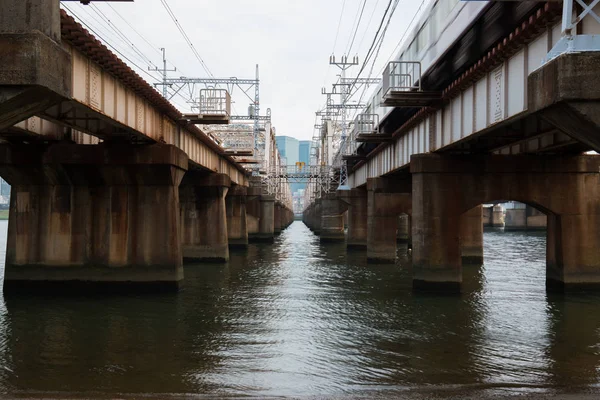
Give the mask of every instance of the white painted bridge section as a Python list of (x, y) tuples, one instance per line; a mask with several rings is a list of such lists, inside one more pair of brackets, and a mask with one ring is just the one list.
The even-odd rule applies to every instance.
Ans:
[[(349, 184), (352, 188), (366, 184), (367, 179), (384, 175), (408, 166), (412, 155), (417, 154), (442, 151), (449, 146), (495, 128), (500, 124), (510, 123), (528, 115), (527, 102), (527, 79), (529, 74), (540, 67), (548, 53), (561, 37), (561, 26), (560, 22), (546, 30), (532, 41), (522, 47), (518, 52), (451, 99), (445, 102), (443, 107), (429, 115), (374, 155), (370, 157), (357, 169), (349, 173)], [(552, 146), (572, 139), (563, 134), (554, 134), (545, 139), (533, 138), (531, 146)], [(581, 23), (582, 34), (600, 34), (600, 24), (588, 15)], [(508, 147), (496, 150), (497, 154), (514, 154), (519, 152), (520, 146)], [(595, 7), (595, 11), (600, 15), (600, 5)]]

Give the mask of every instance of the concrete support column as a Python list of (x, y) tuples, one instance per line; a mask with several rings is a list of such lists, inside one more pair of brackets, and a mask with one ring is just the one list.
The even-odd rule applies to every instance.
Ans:
[(177, 290), (183, 281), (181, 244), (179, 239), (178, 186), (187, 168), (188, 159), (184, 152), (170, 145), (131, 146), (55, 144), (48, 147), (0, 145), (0, 172), (12, 187), (4, 282), (4, 293), (17, 292), (21, 293), (47, 291), (60, 294), (71, 290), (87, 292), (91, 290)]
[(528, 205), (526, 205), (527, 220), (526, 221), (528, 230), (542, 230), (540, 231), (546, 230), (547, 224), (547, 216), (540, 211)]
[(345, 240), (344, 227), (344, 221), (343, 214), (345, 211), (346, 207), (343, 202), (340, 201), (335, 193), (329, 193), (324, 195), (321, 202), (322, 211), (321, 214), (321, 233), (320, 238), (321, 242), (342, 242)]
[(275, 203), (274, 214), (274, 232), (276, 235), (281, 233), (282, 229), (282, 205), (277, 202)]
[(498, 204), (493, 207), (492, 212), (492, 227), (498, 228), (505, 227), (505, 225), (504, 210), (502, 206)]
[(271, 195), (260, 195), (260, 208), (259, 231), (252, 239), (253, 241), (273, 243), (274, 239), (275, 207), (275, 198)]
[(413, 182), (413, 284), (416, 289), (434, 289), (458, 292), (462, 281), (461, 261), (460, 216), (480, 204), (484, 204), (494, 199), (521, 199), (548, 213), (548, 230), (546, 265), (547, 288), (565, 290), (588, 288), (600, 288), (600, 258), (597, 250), (600, 237), (600, 156), (594, 156), (485, 156), (457, 157), (428, 154), (411, 156), (411, 170)]
[(480, 205), (462, 214), (460, 221), (460, 234), (462, 257), (462, 265), (483, 265), (483, 207)]
[(249, 241), (251, 241), (258, 235), (260, 222), (261, 208), (260, 198), (262, 191), (260, 187), (249, 187), (247, 191), (246, 206), (246, 212), (247, 228)]
[(69, 97), (71, 93), (71, 56), (61, 45), (61, 29), (59, 0), (0, 0), (0, 69), (0, 131), (43, 111)]
[(312, 216), (313, 212), (314, 204), (311, 204), (304, 212), (304, 216), (303, 220), (308, 228), (312, 231), (313, 229), (312, 218), (314, 217)]
[[(600, 180), (595, 179), (585, 183), (581, 180), (581, 189), (576, 195), (570, 191), (566, 191), (570, 198), (577, 198), (576, 202), (581, 202), (583, 207), (575, 206), (569, 212), (562, 215), (548, 215), (546, 286), (549, 290), (556, 291), (600, 290), (600, 258), (598, 254), (598, 243), (600, 243), (600, 208), (599, 201), (600, 197), (599, 188), (594, 186), (600, 184)], [(592, 203), (596, 203), (594, 207), (590, 207)]]
[(546, 215), (534, 208), (527, 205), (525, 207), (521, 208), (506, 209), (505, 227), (505, 231), (532, 230), (546, 230), (547, 220)]
[(355, 188), (348, 191), (338, 191), (338, 195), (342, 200), (346, 202), (348, 208), (347, 213), (347, 231), (346, 244), (348, 248), (362, 248), (366, 249), (367, 245), (368, 209), (368, 193), (366, 189), (359, 188)]
[(410, 216), (406, 214), (398, 216), (397, 235), (397, 243), (410, 243), (410, 237), (411, 225)]
[(483, 207), (483, 227), (492, 227), (493, 206), (489, 207)]
[(247, 248), (248, 244), (247, 214), (246, 203), (248, 188), (240, 185), (232, 185), (227, 194), (226, 199), (227, 229), (229, 247)]
[(230, 178), (224, 174), (212, 173), (208, 175), (199, 172), (189, 171), (184, 178), (180, 188), (180, 197), (181, 205), (180, 209), (182, 224), (181, 233), (184, 261), (195, 262), (225, 262), (229, 260), (227, 217), (227, 211), (225, 198), (231, 185)]
[(368, 196), (367, 245), (367, 261), (375, 263), (393, 263), (396, 259), (396, 251), (398, 216), (403, 213), (411, 214), (412, 199), (410, 188), (410, 180), (404, 179), (394, 180), (390, 178), (368, 178), (367, 183)]
[(313, 205), (312, 220), (312, 229), (314, 234), (319, 235), (320, 235), (321, 231), (321, 223), (322, 205), (321, 207), (322, 199), (320, 198), (316, 199)]
[(527, 228), (527, 223), (526, 208), (517, 208), (513, 209), (506, 209), (505, 226), (504, 225), (505, 231), (526, 230)]
[(60, 22), (60, 11), (59, 0), (0, 0), (0, 9), (2, 9), (2, 14), (0, 14), (0, 34), (5, 33), (20, 33), (38, 31), (42, 33), (53, 40), (57, 43), (61, 43)]

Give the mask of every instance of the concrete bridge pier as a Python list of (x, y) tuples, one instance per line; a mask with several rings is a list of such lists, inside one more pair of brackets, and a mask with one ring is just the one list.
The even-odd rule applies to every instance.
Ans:
[(227, 194), (226, 198), (227, 230), (229, 248), (248, 248), (248, 243), (247, 212), (246, 203), (248, 188), (240, 185), (232, 185)]
[(479, 205), (461, 215), (460, 220), (460, 233), (461, 249), (462, 265), (483, 265), (483, 206)]
[(286, 222), (286, 228), (290, 226), (294, 221), (294, 213), (293, 211), (286, 208), (286, 213), (287, 217)]
[(371, 178), (367, 179), (368, 200), (367, 211), (368, 215), (367, 224), (367, 261), (374, 263), (394, 263), (396, 259), (398, 218), (400, 214), (411, 214), (412, 206), (411, 183), (410, 179), (395, 179), (383, 177)]
[(183, 281), (182, 250), (179, 235), (180, 224), (178, 186), (187, 169), (188, 159), (184, 152), (170, 145), (90, 145), (57, 144), (48, 146), (0, 146), (0, 173), (12, 186), (4, 285), (4, 293), (38, 293), (42, 292), (65, 293), (69, 291), (112, 290), (177, 290)]
[(261, 209), (260, 196), (261, 198), (262, 189), (259, 187), (250, 187), (247, 189), (246, 206), (246, 214), (248, 237), (249, 242), (252, 242), (254, 238), (258, 235), (260, 222)]
[(457, 157), (428, 154), (411, 156), (411, 168), (413, 183), (413, 287), (418, 290), (438, 290), (459, 293), (462, 280), (460, 226), (461, 215), (468, 212), (478, 205), (488, 203), (494, 199), (516, 200), (532, 205), (548, 215), (546, 267), (547, 288), (554, 290), (574, 290), (600, 287), (600, 256), (597, 249), (600, 241), (600, 156), (463, 156)]
[(547, 220), (546, 215), (527, 204), (525, 208), (506, 209), (505, 231), (534, 230), (546, 230)]
[(303, 210), (302, 217), (302, 222), (311, 230), (309, 218), (310, 211), (312, 206), (310, 204), (308, 207)]
[(346, 211), (347, 207), (344, 202), (340, 201), (335, 193), (327, 193), (321, 200), (321, 205), (322, 209), (321, 214), (321, 229), (320, 242), (341, 242), (345, 241), (344, 226), (344, 212)]
[(286, 207), (282, 205), (281, 210), (281, 227), (282, 231), (286, 229), (290, 224), (290, 220), (289, 218), (290, 212)]
[(0, 131), (39, 113), (71, 96), (71, 55), (61, 46), (61, 32), (59, 0), (0, 0), (0, 58), (2, 62), (0, 66)]
[(310, 205), (309, 205), (305, 211), (303, 213), (303, 221), (310, 230), (314, 232), (315, 230), (315, 205), (314, 203)]
[(264, 195), (264, 194), (259, 197), (260, 214), (259, 223), (259, 232), (251, 237), (251, 241), (256, 242), (265, 242), (270, 243), (274, 242), (275, 205), (275, 198), (271, 195)]
[(492, 211), (492, 224), (491, 226), (495, 228), (500, 228), (505, 227), (504, 209), (503, 209), (502, 205), (498, 204), (493, 206)]
[(368, 198), (367, 191), (363, 188), (355, 188), (348, 191), (339, 191), (337, 192), (339, 199), (347, 204), (347, 231), (346, 244), (347, 248), (366, 249), (367, 245), (367, 232), (368, 220), (367, 216), (368, 212)]
[(397, 236), (397, 243), (408, 243), (410, 248), (411, 230), (411, 219), (409, 214), (403, 214), (398, 217)]
[(274, 215), (274, 232), (276, 236), (282, 232), (282, 214), (283, 214), (282, 210), (283, 208), (281, 204), (277, 201), (275, 202)]
[(185, 176), (179, 188), (180, 194), (181, 236), (183, 251), (183, 260), (189, 262), (225, 262), (229, 260), (229, 249), (226, 200), (225, 199), (231, 185), (230, 179), (226, 174), (212, 173), (207, 174), (199, 171), (188, 171)]
[(320, 235), (321, 231), (321, 198), (317, 198), (314, 202), (311, 207), (311, 211), (309, 215), (310, 223), (310, 227), (315, 235)]

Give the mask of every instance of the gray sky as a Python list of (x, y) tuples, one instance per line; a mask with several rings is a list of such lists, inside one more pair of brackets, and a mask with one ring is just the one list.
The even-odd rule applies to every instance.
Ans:
[[(364, 0), (166, 0), (206, 64), (215, 77), (254, 78), (255, 63), (260, 65), (261, 93), (261, 114), (271, 107), (273, 123), (278, 134), (304, 139), (312, 138), (316, 110), (324, 104), (325, 98), (321, 93), (321, 87), (327, 86), (329, 90), (340, 70), (327, 64), (332, 52), (340, 57), (346, 51), (354, 33), (355, 22)], [(63, 3), (91, 27), (106, 41), (121, 51), (142, 69), (149, 65), (145, 57), (161, 67), (163, 59), (157, 47), (166, 47), (168, 61), (179, 69), (170, 76), (208, 77), (159, 0), (135, 0), (134, 3), (115, 3), (84, 6), (77, 3)], [(421, 0), (400, 0), (389, 27), (372, 75), (380, 77), (381, 70), (392, 54), (412, 18), (421, 4)], [(389, 0), (366, 0), (363, 16), (350, 55), (358, 55), (362, 64)], [(233, 98), (236, 114), (246, 114), (249, 100), (238, 92)], [(117, 29), (145, 55), (140, 57), (112, 28)], [(181, 98), (176, 98), (175, 103), (181, 110), (186, 106)], [(350, 69), (348, 76), (355, 76), (361, 66)], [(136, 69), (138, 73), (151, 82), (153, 78)], [(131, 27), (135, 28), (150, 44), (138, 36)], [(370, 68), (370, 62), (362, 76), (366, 77)], [(334, 49), (340, 16), (339, 35)], [(122, 20), (121, 15), (131, 26)]]

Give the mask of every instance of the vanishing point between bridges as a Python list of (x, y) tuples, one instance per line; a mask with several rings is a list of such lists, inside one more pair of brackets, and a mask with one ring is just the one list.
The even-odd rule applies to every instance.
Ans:
[(600, 55), (600, 2), (596, 0), (513, 1), (407, 0), (272, 1), (111, 0), (0, 0), (0, 217), (0, 251), (4, 251), (0, 311), (0, 398), (507, 398), (595, 399), (600, 395)]

